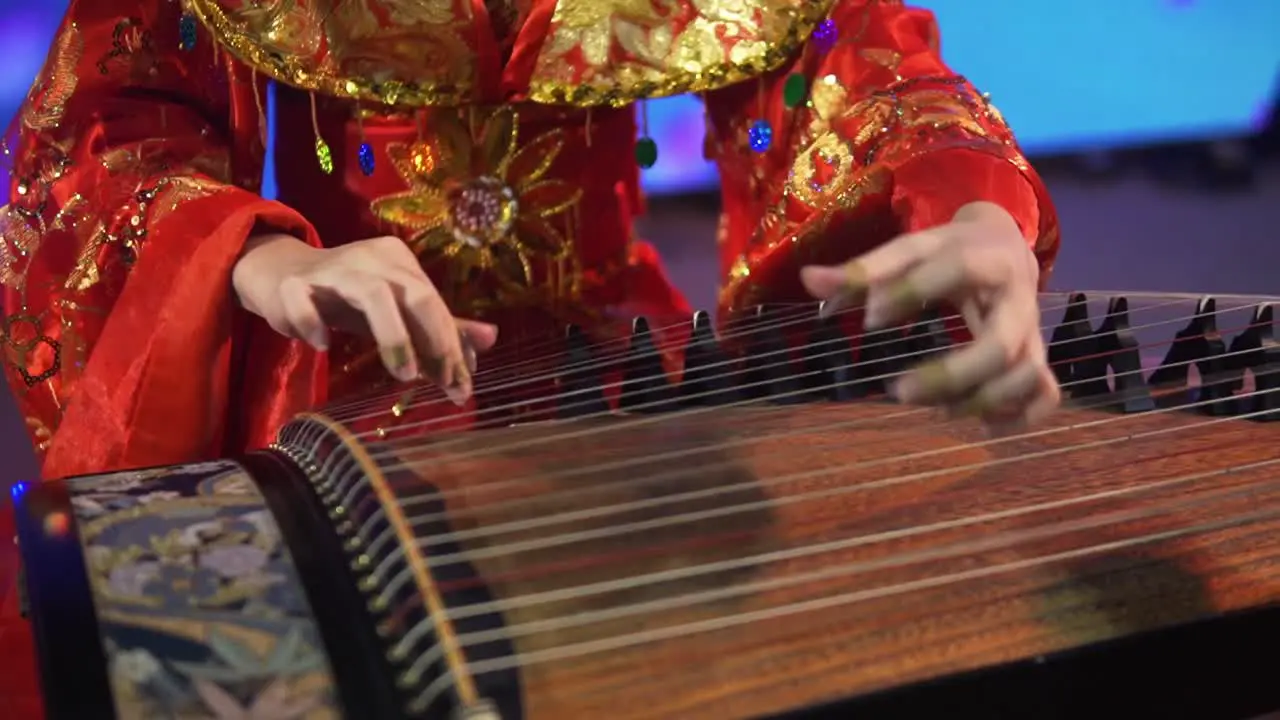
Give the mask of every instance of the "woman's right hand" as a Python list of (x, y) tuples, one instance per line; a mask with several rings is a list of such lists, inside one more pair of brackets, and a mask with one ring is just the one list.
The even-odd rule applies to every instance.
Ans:
[(233, 271), (233, 286), (244, 308), (265, 319), (279, 333), (305, 341), (320, 350), (328, 349), (330, 328), (373, 337), (387, 370), (401, 381), (410, 381), (422, 375), (437, 383), (455, 403), (464, 403), (471, 393), (474, 352), (487, 350), (496, 342), (497, 329), (492, 325), (454, 318), (411, 251), (396, 237), (379, 237), (328, 249), (316, 249), (289, 235), (267, 234), (251, 237)]

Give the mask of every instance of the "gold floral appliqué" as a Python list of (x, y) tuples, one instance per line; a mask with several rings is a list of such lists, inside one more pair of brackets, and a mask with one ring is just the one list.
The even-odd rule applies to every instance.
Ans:
[(410, 232), (407, 242), (425, 260), (446, 258), (456, 277), (463, 280), (476, 270), (494, 273), (502, 284), (528, 287), (534, 281), (534, 260), (560, 260), (572, 251), (560, 221), (580, 201), (582, 190), (564, 181), (545, 177), (564, 146), (564, 134), (556, 129), (519, 145), (519, 117), (515, 111), (504, 107), (486, 118), (476, 140), (462, 120), (446, 114), (433, 126), (429, 141), (389, 145), (387, 153), (409, 190), (375, 200), (370, 207), (377, 218)]

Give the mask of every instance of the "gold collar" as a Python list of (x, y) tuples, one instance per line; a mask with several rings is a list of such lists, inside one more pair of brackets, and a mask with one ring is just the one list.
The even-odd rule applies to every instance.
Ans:
[[(638, 99), (710, 90), (752, 78), (779, 67), (801, 47), (816, 24), (825, 17), (833, 0), (533, 0), (533, 7), (516, 40), (516, 50), (505, 75), (527, 75), (526, 88), (512, 88), (534, 102), (575, 106), (624, 105)], [(483, 80), (485, 52), (492, 55), (497, 44), (481, 3), (461, 0), (184, 0), (187, 9), (234, 55), (259, 72), (305, 90), (393, 106), (459, 105), (505, 98), (481, 97), (501, 86), (496, 77)]]

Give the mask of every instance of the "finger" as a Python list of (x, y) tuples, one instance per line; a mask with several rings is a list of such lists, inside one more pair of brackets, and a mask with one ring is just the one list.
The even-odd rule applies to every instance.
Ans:
[(288, 278), (281, 283), (279, 294), (282, 310), (289, 327), (290, 334), (303, 340), (319, 351), (327, 351), (329, 340), (328, 329), (312, 297), (310, 286), (300, 278)]
[(807, 291), (817, 299), (829, 301), (824, 307), (824, 314), (848, 305), (853, 299), (865, 293), (869, 287), (900, 275), (924, 259), (936, 254), (946, 244), (948, 235), (944, 227), (903, 235), (857, 258), (839, 266), (807, 266), (801, 269), (801, 279)]
[(1007, 419), (1003, 418), (985, 421), (994, 436), (1005, 436), (1023, 431), (1047, 418), (1059, 404), (1059, 399), (1057, 393), (1044, 391), (1036, 394), (1020, 415)]
[(400, 302), (416, 348), (423, 360), (423, 366), (427, 376), (437, 384), (455, 404), (463, 405), (472, 393), (471, 375), (463, 348), (460, 328), (432, 283), (426, 278), (405, 272), (396, 275)]
[(1047, 362), (1047, 349), (1042, 338), (1038, 333), (1028, 350), (1029, 356), (1039, 359), (1039, 381), (1040, 389), (1035, 398), (1028, 406), (1024, 414), (1024, 421), (1028, 424), (1034, 424), (1043, 420), (1060, 405), (1062, 397), (1062, 391), (1056, 376)]
[(455, 322), (458, 328), (466, 367), (474, 374), (478, 368), (477, 353), (491, 349), (496, 342), (498, 330), (494, 325), (471, 320), (455, 318)]
[(1028, 425), (1033, 425), (1042, 421), (1052, 413), (1061, 404), (1061, 391), (1056, 379), (1051, 370), (1046, 366), (1041, 367), (1041, 390), (1027, 407), (1024, 413), (1023, 422)]
[(962, 401), (953, 404), (948, 408), (953, 416), (976, 416), (993, 423), (1012, 421), (1022, 416), (1028, 404), (1042, 388), (1041, 364), (1036, 360), (1028, 358), (1020, 362), (1008, 372), (981, 386)]
[(454, 319), (460, 332), (472, 345), (475, 350), (483, 352), (492, 348), (497, 341), (498, 329), (495, 325), (468, 319)]
[(882, 328), (917, 312), (927, 303), (958, 298), (970, 291), (1002, 287), (1010, 278), (1007, 248), (998, 244), (976, 244), (954, 245), (923, 261), (901, 276), (881, 286), (873, 285), (868, 293), (865, 325), (868, 330)]
[(336, 294), (347, 304), (361, 313), (379, 349), (384, 365), (393, 377), (406, 382), (414, 380), (419, 372), (418, 358), (414, 350), (409, 329), (404, 320), (393, 288), (385, 279), (372, 274), (344, 268), (339, 272), (326, 272), (313, 279), (313, 285)]
[(460, 337), (465, 365), (470, 372), (474, 375), (478, 368), (478, 358), (476, 349), (473, 343), (470, 341), (465, 333), (460, 333)]
[(1034, 297), (1027, 293), (1018, 293), (1000, 300), (988, 316), (982, 332), (973, 343), (938, 360), (928, 362), (905, 375), (898, 383), (895, 393), (902, 402), (930, 404), (949, 401), (967, 394), (1005, 372), (1024, 356), (1033, 338), (1039, 336), (1038, 313)]

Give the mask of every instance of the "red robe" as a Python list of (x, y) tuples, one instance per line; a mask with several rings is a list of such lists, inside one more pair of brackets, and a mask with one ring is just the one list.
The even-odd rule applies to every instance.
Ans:
[[(458, 315), (492, 319), (511, 348), (571, 320), (587, 325), (612, 315), (679, 316), (688, 306), (666, 280), (653, 248), (633, 236), (632, 223), (643, 207), (636, 156), (637, 100), (680, 93), (701, 93), (707, 106), (708, 151), (722, 169), (721, 310), (762, 301), (799, 299), (798, 265), (844, 260), (906, 231), (942, 224), (967, 202), (994, 201), (1016, 217), (1047, 275), (1059, 246), (1056, 219), (1045, 192), (992, 104), (941, 62), (932, 15), (886, 0), (437, 0), (414, 4), (325, 0), (250, 4), (239, 0), (74, 0), (6, 148), (13, 166), (9, 204), (0, 215), (4, 368), (48, 477), (213, 458), (264, 445), (284, 419), (333, 395), (364, 390), (386, 380), (358, 342), (343, 343), (326, 357), (280, 337), (236, 307), (229, 274), (248, 235), (274, 229), (326, 246), (392, 233), (411, 243)], [(0, 717), (39, 717), (26, 627), (16, 619), (12, 546), (0, 542)], [(264, 128), (263, 92), (267, 78), (278, 80), (278, 202), (259, 197)], [(752, 148), (753, 129), (763, 120), (772, 132), (768, 146)], [(12, 536), (8, 516), (0, 518), (0, 537)]]

